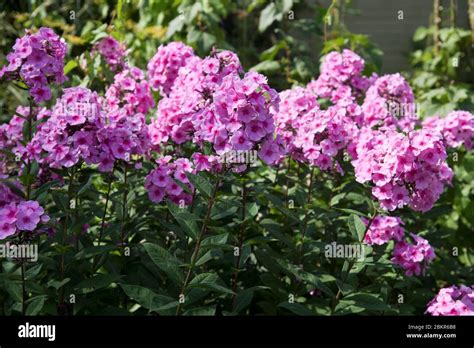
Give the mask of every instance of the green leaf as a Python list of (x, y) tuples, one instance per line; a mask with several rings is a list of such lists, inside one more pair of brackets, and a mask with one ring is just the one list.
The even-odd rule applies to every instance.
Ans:
[(180, 268), (180, 262), (174, 257), (166, 250), (158, 245), (149, 243), (142, 244), (143, 245), (147, 253), (158, 268), (167, 274), (174, 283), (180, 286), (183, 282), (183, 277), (182, 272)]
[(345, 296), (343, 299), (345, 302), (350, 303), (358, 307), (377, 311), (386, 310), (390, 308), (390, 306), (384, 303), (382, 299), (380, 299), (378, 295), (366, 293), (355, 293)]
[(129, 298), (133, 299), (135, 301), (143, 307), (151, 311), (155, 311), (161, 314), (165, 314), (160, 312), (168, 310), (177, 306), (179, 302), (169, 296), (160, 295), (149, 289), (141, 286), (128, 284), (119, 284)]
[(94, 177), (91, 173), (88, 177), (87, 182), (83, 185), (82, 186), (77, 193), (77, 195), (81, 195), (89, 189), (93, 182), (93, 179)]
[(38, 264), (40, 265), (36, 265), (26, 270), (25, 274), (25, 278), (26, 280), (30, 280), (36, 277), (41, 271), (43, 267), (43, 264)]
[(264, 61), (254, 66), (249, 70), (254, 71), (261, 73), (273, 73), (280, 70), (281, 68), (280, 63), (277, 61)]
[(216, 235), (207, 237), (203, 240), (201, 244), (202, 248), (207, 247), (218, 247), (226, 244), (228, 239), (229, 234), (227, 233), (223, 233)]
[(224, 283), (216, 274), (208, 273), (198, 274), (189, 284), (188, 287), (191, 288), (197, 288), (214, 291), (220, 293), (234, 295), (234, 292), (226, 287)]
[(212, 306), (204, 307), (201, 307), (190, 309), (183, 313), (184, 316), (214, 316), (216, 311), (216, 305)]
[(41, 295), (33, 298), (28, 301), (29, 303), (26, 310), (26, 315), (29, 316), (37, 315), (42, 309), (44, 305), (46, 297), (45, 295)]
[(263, 32), (277, 19), (278, 15), (277, 9), (275, 4), (276, 3), (272, 2), (266, 6), (261, 12), (258, 27), (259, 32)]
[(425, 39), (428, 33), (428, 30), (424, 27), (420, 27), (415, 31), (413, 39), (416, 42), (421, 41)]
[(278, 306), (286, 309), (289, 310), (295, 314), (304, 316), (313, 315), (315, 314), (304, 306), (298, 303), (281, 302)]
[(293, 249), (294, 245), (290, 238), (289, 238), (281, 232), (282, 225), (273, 220), (269, 219), (263, 219), (259, 224), (272, 235), (276, 238), (281, 242), (287, 245), (289, 247)]
[(117, 249), (117, 247), (113, 245), (106, 245), (102, 246), (93, 246), (85, 248), (79, 251), (74, 257), (74, 258), (79, 260), (83, 259), (87, 259), (98, 255), (102, 255)]
[(184, 208), (180, 208), (180, 207), (172, 203), (168, 202), (167, 206), (170, 212), (184, 231), (195, 240), (199, 232), (198, 227), (196, 221), (196, 216), (191, 213)]
[(57, 184), (61, 183), (60, 182), (59, 180), (54, 180), (44, 184), (38, 188), (32, 191), (32, 198), (35, 199), (39, 197), (42, 193), (44, 193), (48, 192), (49, 189)]
[(48, 281), (47, 286), (48, 288), (51, 287), (55, 288), (57, 290), (66, 284), (70, 281), (70, 278), (66, 278), (61, 281), (55, 280), (51, 279), (53, 280)]
[(215, 283), (207, 282), (198, 282), (200, 283), (191, 284), (190, 282), (189, 287), (190, 288), (199, 288), (214, 291), (219, 293), (226, 294), (234, 295), (235, 293), (231, 290), (226, 287), (220, 285)]
[(77, 292), (81, 294), (87, 294), (101, 288), (107, 287), (113, 283), (120, 279), (120, 276), (116, 274), (100, 274), (90, 278), (84, 280), (74, 287)]
[(197, 260), (195, 264), (196, 266), (200, 266), (207, 262), (208, 261), (212, 260), (213, 256), (212, 250), (210, 250), (207, 252)]
[(15, 301), (20, 302), (22, 301), (22, 287), (20, 282), (16, 282), (5, 279), (4, 282), (4, 287), (5, 289), (8, 293)]
[(363, 222), (360, 217), (354, 214), (353, 214), (349, 216), (348, 221), (348, 225), (351, 232), (354, 238), (360, 242), (362, 242), (364, 238), (366, 230), (366, 226)]
[(64, 75), (66, 75), (71, 71), (78, 66), (78, 63), (74, 60), (70, 60), (64, 67)]
[(207, 179), (206, 180), (203, 176), (190, 173), (186, 173), (187, 176), (189, 180), (193, 185), (194, 187), (198, 189), (200, 193), (204, 195), (208, 198), (210, 198), (212, 194), (213, 189), (212, 186)]
[(235, 203), (231, 202), (222, 201), (215, 204), (212, 210), (211, 217), (212, 220), (218, 220), (228, 216), (235, 215), (238, 210), (238, 206)]
[(184, 21), (181, 17), (181, 15), (179, 15), (172, 20), (169, 23), (166, 35), (166, 38), (169, 38), (173, 36), (176, 32), (180, 32), (183, 29), (184, 25)]
[(274, 59), (280, 50), (286, 47), (286, 42), (282, 40), (280, 40), (280, 41), (270, 48), (264, 51), (260, 54), (260, 60), (263, 61), (270, 61), (274, 60)]
[(259, 210), (259, 206), (255, 202), (251, 202), (246, 205), (246, 212), (245, 214), (246, 218), (252, 218), (256, 216)]
[(255, 291), (246, 289), (238, 293), (236, 297), (236, 303), (234, 311), (234, 313), (238, 314), (239, 313), (247, 307), (251, 302), (253, 298), (254, 292)]

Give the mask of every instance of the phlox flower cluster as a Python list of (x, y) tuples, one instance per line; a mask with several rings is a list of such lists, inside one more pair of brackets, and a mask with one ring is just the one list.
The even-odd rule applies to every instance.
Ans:
[(119, 72), (127, 67), (126, 57), (127, 55), (127, 51), (124, 45), (119, 42), (112, 36), (107, 36), (95, 44), (92, 51), (92, 55), (97, 53), (104, 58), (105, 62), (109, 66), (111, 71), (115, 72)]
[(364, 218), (364, 222), (368, 227), (364, 239), (364, 243), (368, 245), (383, 245), (393, 240), (395, 243), (392, 258), (393, 263), (403, 268), (407, 276), (419, 275), (425, 271), (428, 265), (435, 257), (434, 250), (429, 244), (427, 240), (410, 232), (411, 239), (416, 243), (412, 243), (405, 237), (405, 230), (403, 226), (403, 222), (399, 217), (395, 217), (378, 215), (369, 222)]
[(193, 115), (192, 122), (194, 130), (194, 142), (201, 144), (205, 142), (210, 142), (218, 156), (230, 151), (243, 151), (258, 150), (258, 156), (268, 164), (274, 164), (280, 157), (282, 152), (279, 143), (275, 141), (273, 135), (275, 129), (272, 110), (276, 109), (278, 104), (278, 93), (269, 87), (266, 79), (263, 75), (253, 72), (245, 73), (243, 78), (235, 74), (230, 74), (224, 78), (218, 90), (213, 94), (211, 103)]
[(64, 59), (67, 48), (65, 41), (57, 35), (50, 28), (42, 27), (38, 32), (34, 34), (27, 30), (25, 35), (17, 40), (13, 47), (13, 51), (7, 55), (8, 65), (4, 66), (0, 69), (0, 77), (6, 76), (7, 79), (20, 81), (24, 83), (27, 87), (31, 96), (37, 103), (51, 99), (50, 84), (62, 84), (66, 79), (63, 72), (64, 66)]
[(471, 150), (472, 148), (474, 137), (474, 115), (466, 111), (452, 111), (443, 118), (437, 116), (428, 118), (423, 122), (423, 129), (434, 132), (444, 139), (443, 140), (448, 148), (457, 148), (464, 145), (467, 150)]
[(71, 87), (64, 90), (63, 94), (52, 109), (51, 114), (47, 121), (39, 125), (37, 132), (28, 146), (30, 155), (40, 163), (48, 163), (53, 168), (70, 167), (78, 163), (81, 158), (88, 164), (95, 163), (99, 163), (103, 166), (102, 161), (104, 153), (101, 148), (97, 138), (97, 130), (102, 127), (101, 106), (97, 94), (85, 88), (79, 87)]
[(126, 113), (126, 116), (132, 116), (137, 113), (146, 114), (154, 105), (154, 100), (150, 90), (150, 87), (141, 69), (134, 67), (130, 67), (115, 75), (113, 84), (107, 89), (103, 103), (105, 106), (105, 111), (109, 113), (119, 113), (120, 110), (124, 109)]
[(31, 117), (33, 121), (39, 121), (48, 118), (50, 115), (50, 110), (43, 107), (34, 107), (30, 116), (30, 106), (18, 106), (16, 110), (16, 114), (12, 117), (8, 123), (0, 125), (0, 149), (12, 152), (15, 156), (14, 162), (13, 160), (5, 154), (0, 153), (0, 176), (4, 174), (7, 178), (10, 171), (18, 168), (18, 159), (26, 160), (28, 156), (28, 151), (29, 145), (24, 145), (23, 133), (26, 120)]
[(404, 269), (407, 276), (410, 276), (424, 274), (428, 265), (435, 257), (434, 249), (431, 246), (427, 240), (415, 234), (411, 233), (410, 235), (414, 243), (404, 240), (396, 243), (393, 252), (392, 262), (397, 265), (398, 265)]
[(34, 231), (40, 223), (45, 223), (49, 221), (49, 217), (44, 214), (44, 210), (37, 201), (22, 201), (18, 202), (13, 202), (0, 206), (0, 240), (19, 232), (24, 231)]
[(293, 142), (294, 147), (301, 153), (296, 156), (299, 160), (306, 162), (323, 170), (335, 170), (342, 174), (342, 168), (337, 157), (342, 155), (342, 151), (350, 144), (352, 139), (358, 131), (357, 127), (347, 109), (336, 104), (325, 110), (321, 110), (314, 108), (302, 116), (299, 122), (299, 127)]
[(434, 316), (460, 316), (465, 315), (474, 316), (474, 286), (467, 286), (461, 285), (460, 287), (452, 286), (440, 289), (439, 293), (428, 303), (428, 307), (426, 312)]
[(310, 82), (307, 87), (310, 91), (320, 97), (330, 99), (333, 103), (346, 102), (351, 102), (363, 94), (373, 81), (375, 77), (369, 78), (361, 75), (365, 67), (365, 63), (363, 59), (355, 53), (345, 48), (342, 53), (334, 51), (326, 55), (323, 59), (320, 69), (320, 74), (318, 78)]
[(195, 57), (194, 52), (192, 48), (180, 42), (172, 42), (166, 45), (160, 45), (155, 54), (149, 62), (147, 67), (148, 69), (148, 75), (151, 86), (154, 90), (159, 90), (161, 95), (166, 96), (170, 93), (175, 80), (181, 67), (185, 66), (190, 57)]
[(151, 94), (150, 88), (142, 71), (135, 67), (130, 67), (115, 75), (114, 83), (106, 90), (105, 97), (101, 100), (102, 110), (101, 116), (103, 119), (97, 132), (97, 139), (101, 145), (102, 151), (100, 161), (100, 169), (104, 171), (111, 171), (116, 160), (123, 160), (127, 162), (131, 161), (132, 156), (136, 155), (140, 156), (148, 154), (150, 146), (150, 140), (145, 115), (154, 105), (154, 100)]
[(286, 144), (287, 150), (293, 157), (298, 157), (298, 152), (293, 143), (298, 129), (299, 129), (301, 120), (305, 114), (314, 109), (319, 109), (316, 96), (307, 89), (303, 87), (298, 86), (291, 89), (280, 92), (279, 95), (280, 100), (278, 113), (277, 111), (274, 115), (274, 119), (276, 128), (276, 133), (281, 136), (283, 142)]
[(398, 217), (378, 215), (371, 220), (370, 225), (366, 220), (365, 222), (368, 226), (364, 239), (364, 243), (370, 245), (382, 245), (388, 243), (391, 239), (399, 243), (403, 238), (405, 232), (403, 226), (403, 221)]
[(405, 131), (413, 130), (417, 123), (417, 119), (413, 92), (405, 79), (399, 73), (379, 77), (369, 88), (366, 93), (362, 108), (363, 119), (361, 125), (371, 127), (388, 126), (398, 128)]
[(258, 150), (260, 158), (269, 163), (273, 163), (279, 159), (281, 152), (280, 142), (273, 140), (274, 127), (273, 114), (278, 108), (278, 93), (269, 87), (266, 78), (262, 75), (254, 72), (250, 72), (241, 77), (242, 68), (236, 55), (229, 51), (214, 52), (203, 60), (197, 57), (191, 57), (186, 65), (180, 68), (169, 96), (161, 100), (158, 106), (157, 116), (150, 126), (150, 135), (154, 146), (171, 140), (179, 145), (187, 141), (192, 141), (200, 146), (207, 142), (213, 145), (215, 152), (220, 155), (232, 150), (239, 151)]
[(192, 158), (193, 162), (186, 158), (180, 158), (173, 160), (171, 156), (166, 156), (162, 157), (157, 160), (157, 167), (148, 174), (145, 181), (145, 188), (147, 189), (150, 200), (157, 203), (167, 199), (178, 205), (182, 204), (187, 205), (191, 204), (193, 195), (185, 191), (181, 185), (187, 186), (191, 193), (194, 189), (193, 185), (190, 183), (186, 173), (191, 173), (195, 174), (200, 171), (214, 171), (220, 169), (219, 159), (215, 156), (207, 156), (200, 153), (195, 153)]
[(425, 130), (413, 131), (406, 135), (390, 129), (384, 131), (367, 128), (363, 128), (355, 141), (354, 156), (353, 164), (357, 181), (361, 183), (369, 182), (373, 185), (372, 192), (373, 196), (377, 198), (382, 208), (391, 211), (406, 205), (417, 211), (429, 211), (441, 194), (445, 185), (450, 183), (453, 173), (446, 162), (447, 155), (442, 141), (436, 136)]
[(156, 147), (170, 140), (176, 144), (180, 144), (193, 139), (194, 128), (191, 119), (195, 113), (209, 103), (210, 98), (219, 85), (223, 78), (227, 74), (240, 72), (242, 68), (237, 56), (231, 52), (227, 51), (221, 51), (203, 59), (197, 56), (193, 56), (188, 59), (186, 65), (182, 67), (178, 70), (178, 75), (174, 80), (169, 96), (162, 98), (158, 105), (156, 118), (152, 119), (149, 129), (152, 144)]
[(97, 138), (101, 152), (99, 156), (99, 169), (102, 171), (111, 171), (116, 161), (121, 160), (128, 162), (132, 161), (134, 155), (139, 156), (144, 156), (148, 155), (149, 149), (149, 138), (146, 123), (145, 114), (139, 113), (129, 116), (124, 112), (117, 111), (116, 113), (103, 113), (104, 121), (101, 128), (97, 129)]

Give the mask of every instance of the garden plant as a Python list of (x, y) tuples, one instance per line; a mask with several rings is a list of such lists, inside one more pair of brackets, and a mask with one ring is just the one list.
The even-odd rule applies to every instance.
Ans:
[[(344, 25), (342, 13), (350, 7), (347, 1), (333, 1), (329, 7), (314, 6), (305, 1), (178, 1), (96, 2), (78, 11), (68, 1), (51, 16), (46, 5), (31, 1), (38, 18), (21, 17), (31, 9), (14, 8), (2, 13), (2, 23), (8, 23), (2, 43), (0, 145), (0, 315), (386, 315), (474, 315), (474, 116), (472, 109), (473, 54), (471, 31), (450, 27), (419, 28), (414, 37), (419, 49), (412, 54), (413, 69), (408, 73), (380, 73), (381, 51), (365, 36), (350, 33)], [(322, 41), (321, 59), (308, 53), (301, 36), (309, 30)], [(315, 19), (297, 18), (305, 6), (315, 9)], [(86, 11), (92, 12), (94, 20), (84, 20)]]

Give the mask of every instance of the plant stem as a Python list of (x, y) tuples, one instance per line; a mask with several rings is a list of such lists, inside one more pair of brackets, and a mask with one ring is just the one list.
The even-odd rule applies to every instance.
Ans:
[[(190, 280), (191, 275), (194, 269), (200, 249), (203, 238), (207, 229), (208, 224), (210, 219), (212, 208), (216, 199), (218, 188), (220, 184), (221, 178), (219, 177), (216, 182), (213, 191), (212, 195), (209, 201), (205, 218), (194, 249), (191, 260), (191, 263), (182, 286), (181, 290), (180, 295), (184, 295), (185, 292)], [(181, 306), (181, 302), (179, 302), (176, 311), (176, 315), (180, 315)]]
[[(301, 232), (301, 244), (300, 244), (298, 260), (300, 262), (302, 257), (304, 240), (306, 234), (308, 221), (309, 217), (309, 211), (307, 207), (305, 207), (304, 211), (305, 213), (303, 222), (303, 226)], [(315, 167), (313, 166), (310, 173), (310, 179), (308, 187), (308, 191), (306, 203), (308, 206), (311, 202), (312, 196), (312, 190), (314, 179), (314, 173)]]
[(439, 28), (441, 23), (441, 19), (439, 11), (440, 5), (440, 4), (439, 0), (434, 0), (433, 3), (433, 15), (434, 31), (433, 35), (434, 45), (434, 50), (435, 54), (439, 54)]
[(192, 195), (192, 200), (191, 205), (190, 212), (193, 213), (195, 205), (196, 195), (196, 190), (194, 187)]
[[(110, 198), (111, 189), (112, 185), (113, 177), (115, 170), (115, 164), (110, 175), (108, 185), (105, 204), (102, 218), (100, 232), (99, 231), (98, 244), (96, 245), (100, 246), (102, 241), (103, 234), (105, 227), (106, 218), (108, 205)], [(93, 261), (92, 268), (93, 271), (95, 271), (96, 265), (100, 256), (96, 256)]]
[[(26, 313), (26, 297), (27, 299), (26, 286), (25, 276), (26, 270), (26, 261), (22, 259), (21, 264), (22, 290), (22, 314), (25, 315)], [(34, 101), (29, 97), (29, 113), (27, 121), (27, 137), (26, 142), (28, 143), (31, 141), (33, 133), (33, 113)], [(27, 179), (26, 192), (26, 200), (28, 201), (30, 200), (31, 192), (32, 181), (31, 174), (31, 162), (29, 158), (27, 159), (26, 170)]]
[(456, 20), (457, 8), (457, 4), (456, 0), (450, 0), (450, 23), (452, 28), (455, 28), (456, 26)]
[(280, 172), (281, 165), (279, 164), (278, 163), (277, 169), (275, 174), (275, 178), (273, 183), (276, 184), (278, 180), (278, 176)]
[[(339, 288), (338, 291), (334, 299), (332, 308), (331, 309), (331, 315), (333, 314), (336, 307), (342, 295), (342, 292)], [(351, 269), (352, 269), (354, 263), (352, 262), (354, 261), (348, 261), (349, 263), (349, 265), (347, 273), (344, 274), (342, 278), (342, 283), (344, 284), (347, 279)]]
[[(289, 156), (288, 161), (286, 173), (286, 190), (285, 194), (286, 206), (287, 210), (289, 207), (289, 201), (288, 203), (289, 197), (289, 184), (290, 180), (289, 178), (291, 170), (291, 159)], [(288, 219), (287, 215), (285, 214), (284, 220), (284, 224), (287, 225)]]
[(242, 186), (242, 222), (240, 226), (240, 230), (237, 247), (238, 247), (238, 253), (236, 261), (235, 269), (232, 280), (232, 287), (234, 293), (232, 303), (232, 311), (234, 311), (236, 306), (237, 293), (237, 281), (238, 275), (240, 271), (240, 264), (242, 249), (243, 242), (245, 229), (245, 225), (244, 221), (246, 216), (246, 199), (247, 194), (246, 179), (244, 175)]
[(26, 313), (26, 297), (25, 280), (25, 270), (26, 272), (25, 262), (26, 261), (22, 260), (21, 267), (22, 286), (22, 315), (24, 316)]
[(113, 179), (113, 175), (115, 170), (115, 165), (114, 167), (111, 174), (110, 175), (106, 197), (105, 205), (101, 224), (101, 228), (99, 233), (98, 244), (100, 246), (102, 239), (104, 229), (106, 220), (107, 211), (108, 205), (110, 198), (111, 188)]
[[(69, 175), (68, 194), (69, 205), (70, 203), (71, 205), (71, 201), (74, 201), (74, 205), (73, 207), (69, 206), (73, 211), (75, 217), (76, 215), (76, 209), (77, 197), (75, 197), (73, 190), (73, 185), (75, 177), (76, 171), (75, 172), (75, 167), (72, 167), (71, 172)], [(76, 235), (75, 241), (76, 247), (76, 251), (78, 248), (78, 236), (80, 235)], [(66, 222), (69, 218), (69, 215), (66, 216)]]
[(128, 186), (127, 177), (127, 165), (125, 162), (124, 167), (124, 186), (125, 186), (123, 194), (122, 205), (122, 221), (120, 233), (121, 242), (122, 250), (124, 247), (124, 242), (125, 238), (124, 234), (125, 230), (125, 225), (127, 221), (128, 210), (127, 207)]

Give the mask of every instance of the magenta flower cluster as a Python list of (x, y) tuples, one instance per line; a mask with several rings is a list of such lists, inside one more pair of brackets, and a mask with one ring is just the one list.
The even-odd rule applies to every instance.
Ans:
[(347, 148), (353, 138), (358, 131), (356, 124), (353, 121), (351, 115), (346, 108), (337, 104), (330, 107), (326, 110), (320, 110), (315, 108), (303, 116), (299, 123), (299, 128), (293, 143), (301, 152), (303, 160), (313, 166), (317, 166), (322, 170), (334, 170), (343, 175), (343, 171), (340, 162), (343, 150)]
[(227, 51), (213, 53), (204, 59), (193, 57), (189, 59), (187, 64), (180, 68), (169, 96), (161, 100), (158, 106), (157, 118), (153, 120), (150, 126), (150, 135), (155, 146), (170, 140), (180, 145), (187, 141), (191, 141), (201, 147), (205, 142), (212, 144), (216, 154), (220, 155), (232, 150), (237, 151), (258, 150), (259, 157), (269, 164), (275, 163), (281, 157), (281, 147), (279, 141), (274, 140), (274, 124), (273, 117), (274, 111), (278, 109), (278, 93), (269, 87), (267, 80), (263, 75), (253, 72), (248, 72), (243, 77), (239, 76), (242, 69), (236, 55)]
[(130, 67), (115, 75), (113, 84), (107, 89), (103, 103), (105, 107), (106, 112), (110, 114), (119, 114), (123, 111), (125, 111), (125, 116), (132, 116), (137, 113), (146, 114), (154, 105), (154, 100), (148, 82), (145, 78), (143, 71), (135, 67)]
[(185, 65), (190, 58), (195, 56), (192, 48), (180, 42), (172, 42), (166, 45), (160, 45), (155, 54), (149, 62), (147, 67), (149, 79), (152, 89), (160, 91), (161, 96), (168, 96), (174, 83), (174, 82), (178, 75), (179, 69)]
[(92, 51), (93, 55), (98, 53), (102, 57), (103, 57), (106, 63), (109, 67), (111, 71), (115, 72), (119, 72), (126, 68), (128, 64), (126, 60), (127, 55), (127, 51), (123, 45), (111, 36), (107, 36), (95, 44)]
[(37, 103), (51, 99), (50, 84), (61, 84), (66, 80), (63, 72), (64, 66), (64, 59), (67, 48), (65, 41), (57, 35), (50, 28), (42, 27), (37, 33), (33, 34), (29, 31), (22, 37), (17, 39), (12, 52), (7, 55), (8, 65), (4, 66), (0, 69), (0, 78), (4, 76), (8, 79), (23, 82), (29, 90), (31, 96)]
[(377, 198), (382, 208), (391, 211), (406, 205), (417, 211), (429, 211), (443, 191), (445, 185), (450, 183), (453, 173), (446, 161), (447, 155), (442, 141), (436, 136), (424, 130), (413, 131), (406, 135), (392, 130), (373, 130), (369, 128), (363, 128), (356, 141), (353, 164), (357, 181), (361, 183), (369, 182), (373, 185), (372, 190), (373, 196)]
[(409, 233), (414, 243), (409, 242), (407, 239), (396, 243), (393, 252), (392, 262), (397, 265), (398, 265), (404, 269), (407, 276), (418, 275), (423, 274), (429, 264), (435, 257), (434, 249), (431, 246), (427, 240), (415, 234)]
[(148, 194), (151, 201), (158, 203), (162, 201), (166, 198), (178, 205), (182, 204), (187, 205), (191, 203), (193, 196), (186, 192), (179, 183), (186, 185), (191, 191), (193, 188), (185, 173), (195, 173), (192, 162), (188, 159), (184, 158), (180, 158), (173, 161), (171, 156), (164, 156), (157, 160), (157, 167), (148, 174), (145, 181), (145, 187), (148, 191)]
[(101, 106), (97, 94), (83, 87), (73, 87), (65, 89), (63, 94), (52, 109), (51, 116), (43, 123), (38, 126), (38, 130), (29, 146), (29, 152), (31, 157), (40, 163), (48, 163), (52, 168), (71, 167), (76, 164), (82, 159), (88, 164), (99, 163), (104, 166), (101, 162), (104, 155), (97, 138), (97, 131), (102, 127)]
[(370, 245), (383, 245), (393, 240), (395, 242), (391, 260), (395, 264), (404, 269), (407, 276), (418, 275), (424, 273), (428, 265), (435, 257), (434, 250), (429, 244), (427, 240), (410, 232), (411, 239), (416, 243), (411, 243), (405, 236), (405, 230), (403, 227), (404, 223), (400, 218), (396, 217), (378, 215), (370, 221), (364, 220), (364, 222), (368, 227), (364, 239), (364, 243)]
[[(19, 160), (26, 160), (31, 147), (31, 143), (27, 144), (23, 143), (23, 132), (26, 120), (31, 117), (32, 121), (40, 121), (49, 117), (51, 113), (50, 110), (43, 107), (34, 107), (30, 116), (30, 107), (26, 106), (18, 106), (16, 110), (16, 115), (13, 116), (8, 123), (0, 125), (0, 149), (6, 150), (11, 152), (16, 156), (13, 162), (12, 158), (3, 153), (0, 153), (0, 177), (3, 176), (8, 177), (13, 165), (19, 165)], [(10, 166), (10, 170), (6, 167)]]
[(428, 303), (428, 307), (426, 312), (434, 316), (460, 316), (465, 315), (474, 316), (474, 286), (470, 286), (461, 285), (460, 287), (452, 286), (440, 289), (439, 293)]
[(195, 56), (188, 58), (187, 64), (178, 70), (178, 75), (175, 79), (168, 97), (161, 99), (158, 105), (156, 118), (153, 119), (149, 127), (150, 136), (152, 140), (152, 144), (156, 147), (171, 140), (173, 143), (180, 144), (193, 140), (194, 128), (192, 120), (193, 116), (200, 110), (208, 105), (213, 93), (215, 92), (225, 76), (229, 74), (237, 74), (243, 70), (237, 56), (231, 52), (224, 51), (213, 54), (205, 59)]
[[(192, 161), (186, 158), (180, 158), (173, 160), (171, 156), (166, 156), (159, 158), (156, 162), (158, 166), (147, 175), (145, 182), (145, 187), (148, 191), (149, 199), (156, 203), (159, 203), (164, 200), (168, 199), (179, 206), (192, 204), (192, 194), (188, 193), (195, 191), (186, 174), (187, 173), (195, 174), (201, 171), (211, 171), (216, 172), (222, 170), (222, 165), (219, 160), (218, 156), (208, 156), (197, 152), (192, 155)], [(183, 189), (183, 187), (187, 187), (189, 192)]]
[(361, 125), (372, 127), (378, 127), (382, 126), (393, 127), (406, 131), (413, 130), (417, 123), (416, 108), (413, 93), (408, 83), (399, 73), (381, 76), (368, 88), (362, 107), (363, 120), (361, 120)]
[(399, 217), (395, 217), (378, 215), (371, 220), (370, 224), (366, 221), (365, 221), (368, 226), (364, 239), (364, 243), (371, 245), (382, 245), (387, 243), (392, 240), (399, 242), (403, 239), (405, 231), (403, 227), (403, 221)]
[(468, 150), (472, 149), (474, 137), (474, 116), (472, 113), (465, 111), (451, 111), (444, 119), (437, 116), (428, 118), (423, 123), (423, 129), (433, 132), (442, 138), (448, 148), (457, 148), (463, 145)]
[(280, 135), (286, 147), (289, 154), (296, 159), (303, 159), (297, 147), (294, 146), (294, 141), (302, 119), (309, 112), (314, 109), (319, 109), (319, 105), (315, 94), (311, 92), (306, 88), (298, 86), (291, 89), (280, 92), (279, 95), (280, 100), (279, 109), (274, 115), (274, 119), (276, 128), (276, 132)]
[(376, 76), (369, 78), (362, 75), (365, 65), (364, 60), (355, 53), (345, 48), (342, 53), (336, 52), (331, 52), (325, 56), (321, 65), (319, 77), (308, 84), (307, 88), (319, 97), (325, 98), (330, 100), (334, 103), (339, 103), (341, 102), (350, 103), (363, 94), (373, 82)]
[(212, 143), (215, 151), (220, 155), (230, 151), (242, 151), (259, 150), (258, 154), (260, 158), (268, 164), (274, 164), (280, 157), (281, 153), (279, 144), (275, 142), (273, 136), (275, 128), (273, 118), (273, 110), (277, 107), (278, 99), (278, 93), (269, 87), (266, 79), (263, 75), (253, 72), (248, 72), (242, 78), (235, 74), (231, 74), (225, 77), (216, 92), (211, 96), (212, 102), (194, 115), (192, 121), (195, 130), (194, 141), (201, 145), (206, 141)]
[(34, 231), (40, 223), (45, 223), (49, 221), (49, 217), (44, 212), (44, 210), (37, 201), (22, 201), (18, 203), (15, 202), (3, 205), (0, 209), (0, 240), (19, 232), (24, 231)]

